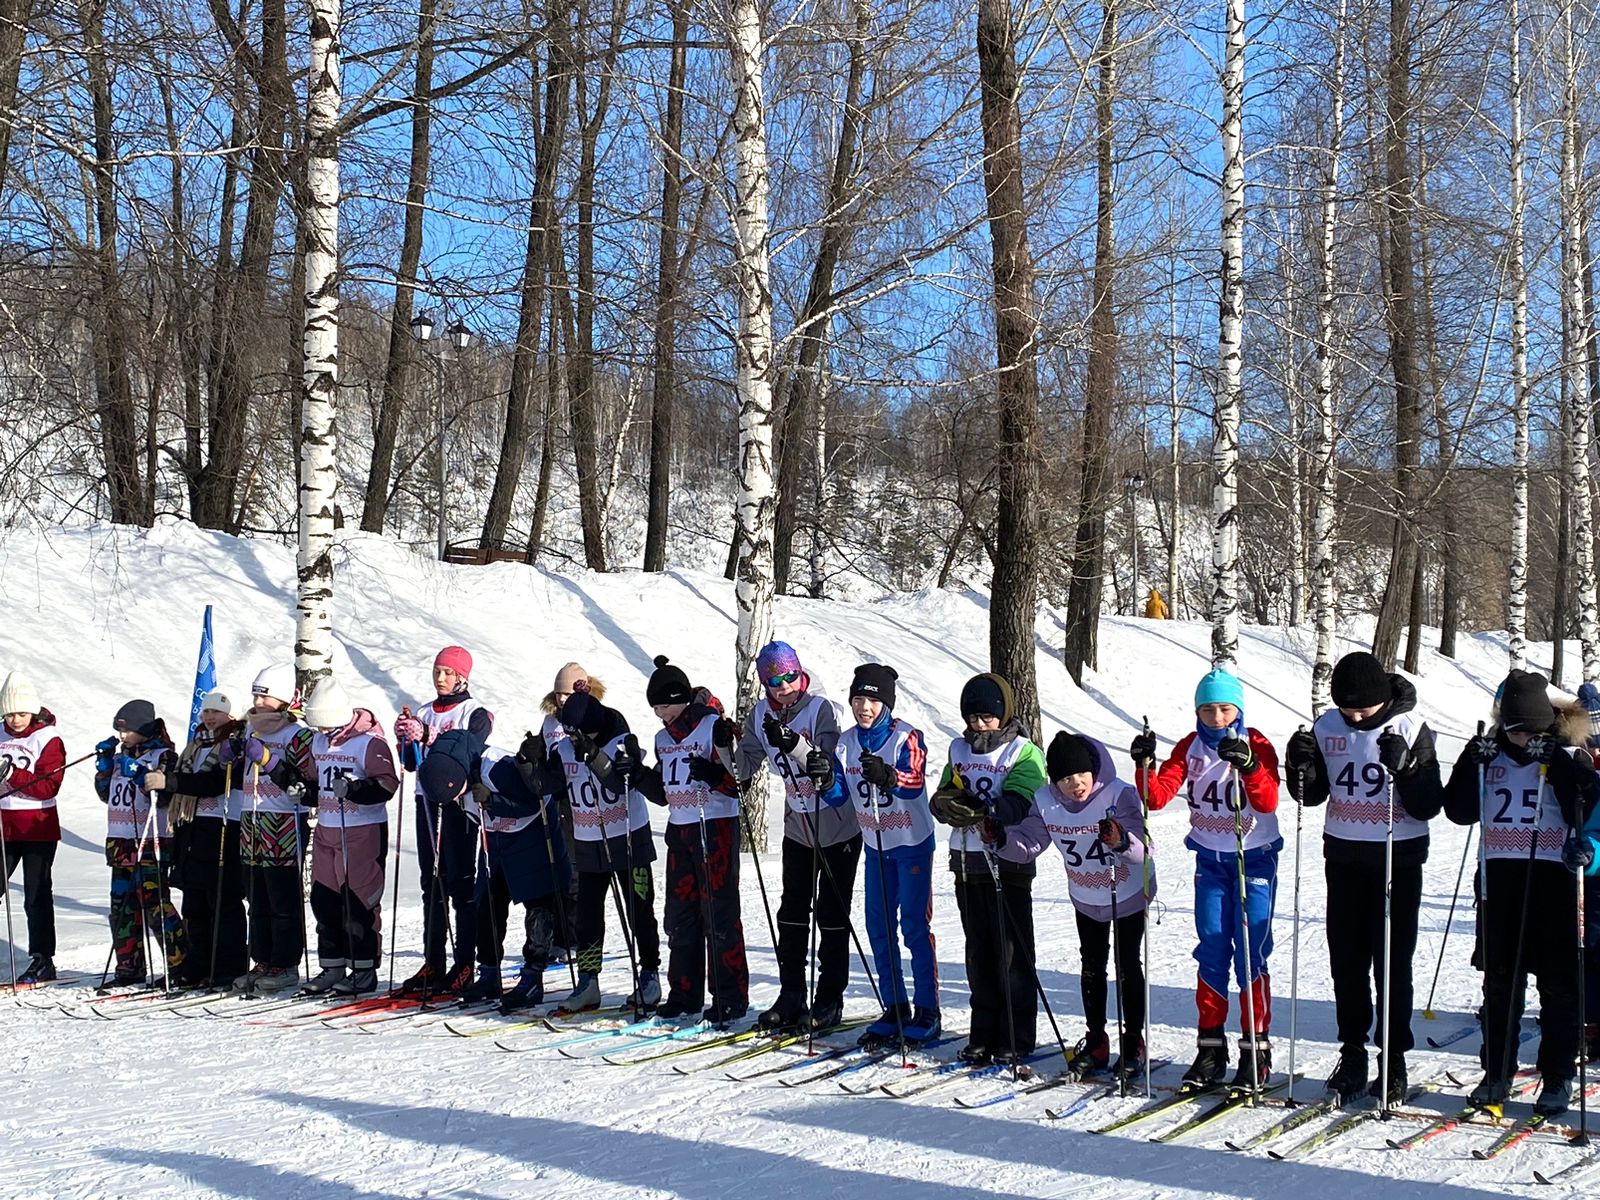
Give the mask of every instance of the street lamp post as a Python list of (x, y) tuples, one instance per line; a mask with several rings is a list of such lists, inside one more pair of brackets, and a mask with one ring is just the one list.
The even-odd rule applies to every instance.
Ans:
[[(437, 529), (437, 553), (441, 561), (445, 558), (448, 547), (446, 433), (445, 386), (442, 362), (437, 358), (429, 358), (438, 374), (436, 393), (435, 466), (437, 493), (436, 525)], [(432, 341), (434, 321), (425, 310), (410, 321), (410, 331), (425, 351), (438, 344)], [(471, 342), (471, 330), (463, 322), (457, 322), (445, 330), (457, 361)]]
[(1132, 615), (1138, 616), (1139, 560), (1138, 525), (1137, 520), (1137, 495), (1144, 482), (1141, 474), (1135, 472), (1125, 475), (1124, 484), (1128, 500), (1132, 561), (1132, 574), (1130, 588), (1130, 607)]

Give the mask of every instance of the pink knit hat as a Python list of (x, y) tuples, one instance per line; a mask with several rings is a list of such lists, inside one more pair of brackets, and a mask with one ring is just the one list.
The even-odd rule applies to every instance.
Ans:
[(433, 665), (435, 669), (443, 667), (453, 671), (464, 680), (470, 676), (473, 664), (472, 656), (465, 648), (455, 645), (450, 645), (438, 652)]

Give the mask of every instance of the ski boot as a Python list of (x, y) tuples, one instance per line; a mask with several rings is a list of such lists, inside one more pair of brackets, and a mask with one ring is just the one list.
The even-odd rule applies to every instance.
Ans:
[(498, 967), (481, 966), (475, 981), (462, 988), (458, 996), (458, 1003), (465, 1005), (500, 999), (503, 992), (501, 976)]
[(703, 1000), (669, 991), (664, 1001), (655, 1009), (655, 1016), (662, 1021), (671, 1021), (694, 1016), (700, 1013), (703, 1006)]
[(293, 967), (268, 967), (254, 985), (255, 991), (262, 994), (278, 994), (295, 989), (300, 981), (298, 969)]
[(428, 998), (441, 991), (444, 978), (443, 972), (430, 964), (426, 964), (404, 981), (397, 990), (399, 996)]
[(308, 980), (300, 990), (300, 995), (316, 996), (334, 992), (338, 984), (347, 978), (347, 971), (343, 965), (323, 967), (319, 973)]
[(32, 986), (53, 981), (57, 978), (57, 972), (51, 956), (36, 954), (31, 956), (30, 961), (14, 981), (17, 986)]
[(1185, 1091), (1198, 1091), (1212, 1089), (1221, 1083), (1226, 1072), (1228, 1057), (1226, 1037), (1223, 1028), (1208, 1028), (1199, 1030), (1196, 1059), (1181, 1079), (1181, 1089)]
[(1081, 1079), (1090, 1074), (1104, 1072), (1110, 1064), (1109, 1038), (1105, 1031), (1089, 1031), (1076, 1045), (1067, 1066), (1067, 1073), (1076, 1079)]
[(561, 1010), (566, 1013), (589, 1011), (600, 1007), (602, 995), (596, 972), (580, 971), (577, 978), (577, 985), (560, 1006)]
[(1534, 1105), (1534, 1113), (1547, 1118), (1557, 1117), (1567, 1112), (1571, 1104), (1572, 1096), (1572, 1082), (1570, 1078), (1556, 1078), (1544, 1076), (1541, 1092)]
[(941, 1031), (941, 1018), (939, 1010), (918, 1006), (914, 1008), (911, 1020), (904, 1025), (903, 1032), (906, 1041), (912, 1045), (923, 1045), (937, 1039)]
[(1141, 1080), (1146, 1073), (1146, 1047), (1143, 1039), (1136, 1037), (1124, 1037), (1118, 1061), (1111, 1066), (1111, 1074), (1125, 1090)]
[(1499, 1076), (1486, 1074), (1484, 1078), (1469, 1094), (1469, 1103), (1478, 1108), (1499, 1113), (1509, 1099), (1510, 1091), (1508, 1082)]
[(819, 1000), (812, 1005), (809, 1016), (811, 1030), (819, 1032), (833, 1029), (843, 1021), (843, 1005), (842, 998)]
[(870, 1025), (858, 1038), (858, 1045), (869, 1052), (881, 1049), (895, 1044), (903, 1029), (911, 1021), (912, 1011), (910, 1003), (900, 1002), (886, 1007), (880, 1017)]
[(985, 1045), (970, 1041), (955, 1054), (958, 1060), (971, 1066), (980, 1067), (991, 1065), (996, 1061), (994, 1053)]
[[(1409, 1087), (1406, 1065), (1403, 1054), (1396, 1054), (1389, 1061), (1388, 1092), (1384, 1107), (1395, 1107), (1404, 1103)], [(1367, 1091), (1369, 1096), (1376, 1099), (1383, 1085), (1382, 1059), (1380, 1056), (1378, 1072)]]
[(1240, 1038), (1240, 1059), (1238, 1069), (1229, 1089), (1236, 1092), (1250, 1092), (1266, 1088), (1271, 1071), (1271, 1049), (1265, 1035), (1257, 1035), (1253, 1040), (1246, 1037)]
[(661, 1004), (662, 996), (659, 973), (655, 971), (640, 971), (638, 979), (638, 985), (634, 992), (630, 994), (625, 1003), (627, 1007), (642, 1010), (652, 1010)]
[(749, 1007), (748, 1002), (734, 998), (726, 1000), (714, 1000), (703, 1014), (703, 1020), (709, 1024), (720, 1027), (728, 1025), (743, 1018), (747, 1014)]
[(779, 996), (772, 1006), (760, 1014), (757, 1024), (764, 1030), (778, 1030), (802, 1027), (807, 1015), (807, 1008), (804, 996), (796, 992), (780, 991)]
[(515, 985), (503, 993), (500, 999), (500, 1012), (505, 1015), (528, 1010), (544, 1001), (543, 968), (535, 964), (524, 964)]
[(359, 996), (371, 994), (377, 990), (378, 982), (376, 967), (359, 967), (354, 969), (346, 977), (335, 984), (330, 991), (330, 994), (341, 996)]
[(1340, 1105), (1345, 1105), (1368, 1088), (1368, 1056), (1365, 1047), (1346, 1046), (1342, 1048), (1337, 1066), (1326, 1082), (1325, 1093), (1337, 1097)]

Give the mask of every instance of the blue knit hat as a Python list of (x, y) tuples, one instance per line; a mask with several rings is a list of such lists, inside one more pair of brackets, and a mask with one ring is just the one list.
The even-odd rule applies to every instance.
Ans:
[(1207, 704), (1231, 704), (1242, 712), (1244, 707), (1244, 691), (1242, 683), (1236, 676), (1221, 668), (1215, 668), (1202, 677), (1196, 688), (1194, 699), (1195, 709)]
[(769, 680), (783, 675), (800, 673), (802, 668), (799, 656), (792, 646), (782, 641), (774, 641), (769, 643), (758, 652), (757, 663), (758, 675), (763, 686), (770, 686)]

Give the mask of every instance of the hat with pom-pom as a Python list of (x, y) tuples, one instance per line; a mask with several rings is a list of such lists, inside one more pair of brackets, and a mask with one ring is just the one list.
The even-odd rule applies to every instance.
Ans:
[(680, 667), (671, 664), (666, 655), (657, 655), (654, 659), (655, 669), (647, 683), (647, 702), (653, 707), (661, 705), (686, 704), (692, 699), (692, 689), (687, 675)]

